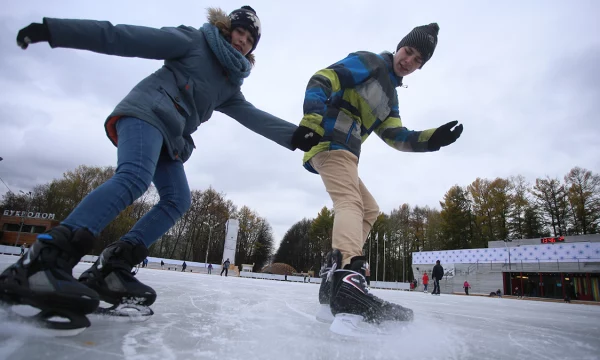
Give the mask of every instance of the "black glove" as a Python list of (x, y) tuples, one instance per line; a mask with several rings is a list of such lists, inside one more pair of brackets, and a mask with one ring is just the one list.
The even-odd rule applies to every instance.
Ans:
[(307, 127), (303, 126), (299, 126), (295, 131), (292, 138), (292, 146), (294, 150), (298, 148), (305, 152), (309, 152), (311, 148), (319, 143), (322, 137), (313, 130)]
[(454, 126), (458, 124), (458, 121), (452, 121), (441, 126), (435, 130), (431, 137), (428, 141), (428, 151), (435, 151), (439, 150), (442, 146), (447, 146), (455, 142), (460, 136), (463, 130), (463, 126), (462, 124), (453, 129)]
[(50, 42), (50, 34), (48, 28), (45, 24), (36, 23), (32, 23), (19, 31), (17, 37), (17, 45), (23, 49), (27, 48), (29, 44), (34, 43), (43, 42), (41, 41)]

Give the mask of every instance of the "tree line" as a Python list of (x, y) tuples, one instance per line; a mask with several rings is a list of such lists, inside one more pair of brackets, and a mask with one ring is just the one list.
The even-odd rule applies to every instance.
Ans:
[[(363, 251), (371, 264), (371, 277), (378, 280), (401, 281), (412, 279), (411, 252), (487, 247), (487, 241), (598, 233), (600, 218), (600, 176), (582, 168), (574, 167), (562, 178), (537, 178), (533, 184), (528, 183), (523, 176), (489, 179), (478, 178), (467, 186), (455, 185), (446, 192), (440, 202), (440, 209), (404, 203), (389, 213), (381, 213), (368, 236)], [(331, 249), (334, 211), (324, 206), (314, 219), (305, 218), (292, 225), (275, 251), (272, 230), (268, 222), (247, 206), (238, 207), (223, 194), (209, 188), (205, 190), (192, 190), (192, 206), (169, 231), (150, 247), (150, 256), (191, 261), (204, 262), (207, 255), (210, 263), (220, 263), (224, 244), (227, 218), (239, 219), (239, 229), (235, 263), (255, 264), (254, 271), (258, 271), (270, 261), (287, 263), (299, 271), (318, 271), (326, 254)], [(57, 219), (64, 219), (87, 194), (114, 175), (115, 167), (97, 167), (81, 166), (74, 170), (66, 172), (63, 177), (35, 187), (31, 196), (9, 192), (3, 196), (0, 210), (7, 209), (54, 213)], [(159, 199), (153, 187), (126, 209), (99, 234), (94, 253), (98, 254), (105, 246), (123, 236)]]
[[(195, 190), (191, 191), (192, 205), (179, 222), (149, 248), (150, 256), (156, 257), (189, 261), (204, 262), (207, 255), (210, 263), (221, 263), (226, 231), (226, 221), (231, 218), (239, 220), (239, 228), (236, 255), (236, 264), (255, 264), (254, 271), (259, 271), (268, 261), (273, 252), (274, 242), (272, 230), (267, 221), (247, 206), (238, 207), (222, 193), (210, 188), (204, 190)], [(61, 220), (67, 217), (84, 197), (114, 175), (115, 167), (94, 167), (82, 165), (74, 170), (64, 173), (63, 177), (35, 187), (31, 192), (31, 197), (27, 194), (10, 192), (4, 194), (0, 207), (2, 213), (5, 209), (18, 210), (26, 210), (30, 212), (54, 213), (57, 220)], [(146, 193), (127, 208), (99, 234), (93, 253), (98, 255), (105, 246), (117, 240), (131, 229), (134, 224), (158, 201), (158, 194), (152, 186)]]
[[(447, 191), (440, 202), (440, 210), (424, 206), (403, 204), (388, 213), (381, 213), (368, 236), (362, 252), (371, 262), (371, 279), (391, 281), (408, 281), (412, 279), (412, 252), (477, 248), (486, 248), (489, 241), (572, 235), (594, 234), (598, 232), (600, 216), (600, 176), (582, 168), (574, 167), (561, 179), (548, 177), (538, 178), (530, 185), (522, 175), (506, 178), (486, 179), (478, 178), (467, 186), (455, 185)], [(273, 260), (289, 264), (299, 271), (318, 270), (331, 246), (334, 212), (325, 206), (314, 219), (302, 219), (291, 227), (284, 236)]]

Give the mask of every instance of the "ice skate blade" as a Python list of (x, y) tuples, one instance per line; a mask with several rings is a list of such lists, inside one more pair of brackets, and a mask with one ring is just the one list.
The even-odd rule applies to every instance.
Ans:
[(152, 309), (146, 306), (140, 305), (123, 303), (125, 304), (119, 304), (106, 308), (99, 307), (93, 314), (94, 316), (105, 319), (107, 318), (119, 322), (143, 322), (148, 320), (154, 313)]
[(330, 327), (330, 331), (343, 336), (365, 338), (378, 338), (388, 336), (397, 336), (410, 322), (388, 321), (379, 324), (367, 323), (362, 320), (364, 320), (363, 316), (350, 314), (336, 314)]
[(87, 327), (83, 327), (83, 328), (67, 330), (58, 330), (54, 329), (46, 328), (43, 329), (44, 334), (46, 334), (53, 337), (70, 337), (78, 335), (87, 329)]
[(32, 336), (39, 335), (53, 337), (70, 337), (78, 335), (87, 329), (91, 324), (85, 315), (73, 313), (66, 310), (41, 310), (31, 306), (27, 305), (16, 304), (5, 307), (1, 309), (0, 314), (4, 311), (7, 321), (15, 324), (21, 324), (27, 327), (31, 326), (30, 332)]
[(316, 320), (320, 322), (327, 323), (332, 323), (334, 319), (334, 317), (328, 304), (320, 304), (319, 310), (316, 316)]

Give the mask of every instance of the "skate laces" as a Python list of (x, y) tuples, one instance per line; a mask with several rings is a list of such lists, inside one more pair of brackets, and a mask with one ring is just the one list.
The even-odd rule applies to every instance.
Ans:
[(334, 262), (332, 265), (332, 266), (328, 272), (327, 273), (327, 277), (326, 281), (331, 282), (333, 277), (333, 275), (337, 268), (337, 262)]
[(320, 268), (319, 273), (319, 277), (323, 277), (325, 275), (330, 271), (330, 267), (324, 266)]

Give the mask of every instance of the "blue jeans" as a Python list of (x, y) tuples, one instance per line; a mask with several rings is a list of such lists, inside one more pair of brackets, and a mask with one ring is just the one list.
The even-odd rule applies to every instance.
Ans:
[(434, 289), (432, 293), (433, 294), (440, 294), (440, 290), (439, 281), (437, 278), (434, 278)]
[(191, 203), (190, 191), (182, 162), (178, 160), (173, 160), (167, 155), (161, 153), (164, 138), (158, 129), (144, 121), (133, 117), (122, 117), (117, 123), (118, 144), (117, 149), (118, 157), (116, 173), (113, 177), (87, 195), (61, 224), (73, 229), (86, 228), (96, 236), (128, 206), (145, 193), (153, 181), (160, 196), (159, 202), (133, 226), (133, 228), (120, 239), (135, 244), (143, 244), (148, 247), (166, 233), (189, 208)]

